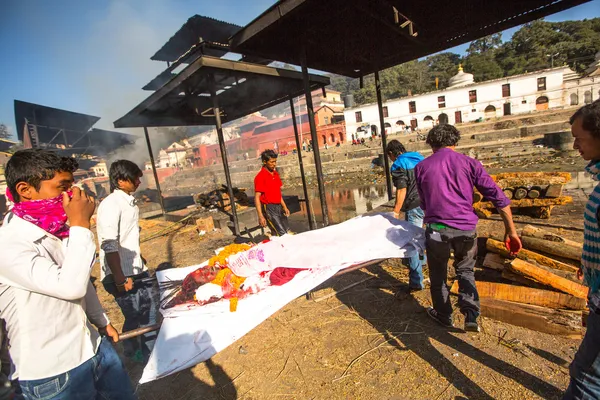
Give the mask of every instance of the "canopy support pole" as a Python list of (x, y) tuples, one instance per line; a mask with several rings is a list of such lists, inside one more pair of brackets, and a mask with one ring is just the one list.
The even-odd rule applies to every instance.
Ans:
[(329, 221), (328, 208), (325, 195), (325, 190), (323, 180), (323, 175), (319, 148), (319, 144), (317, 136), (311, 89), (310, 84), (306, 56), (306, 49), (304, 49), (301, 62), (302, 71), (306, 103), (309, 122), (311, 134), (317, 180), (320, 200), (323, 218), (323, 222), (324, 226), (329, 226)]
[(223, 133), (219, 106), (216, 91), (214, 75), (211, 73), (208, 77), (211, 99), (213, 103), (213, 110), (215, 118), (215, 123), (222, 159), (226, 181), (228, 194), (229, 196), (235, 236), (240, 236), (240, 230), (237, 215), (236, 205), (227, 157), (227, 151)]
[(161, 190), (157, 173), (154, 159), (147, 127), (143, 127), (148, 150), (151, 164), (154, 177), (155, 183), (157, 190), (160, 204), (162, 212), (164, 218), (166, 217), (166, 213), (164, 205), (164, 202)]
[(295, 135), (296, 146), (298, 157), (302, 183), (307, 214), (309, 225), (310, 230), (315, 230), (315, 222), (313, 218), (310, 201), (310, 198), (309, 198), (302, 157), (302, 150), (298, 130), (297, 123), (294, 106), (292, 97), (289, 99), (290, 107), (292, 116)]
[(386, 185), (388, 197), (388, 200), (392, 200), (393, 197), (391, 176), (389, 160), (386, 152), (387, 142), (387, 135), (385, 129), (385, 125), (383, 109), (381, 89), (381, 84), (379, 76), (379, 71), (375, 71), (375, 84), (377, 99), (380, 123), (380, 130), (381, 134), (384, 163), (384, 172), (386, 179)]

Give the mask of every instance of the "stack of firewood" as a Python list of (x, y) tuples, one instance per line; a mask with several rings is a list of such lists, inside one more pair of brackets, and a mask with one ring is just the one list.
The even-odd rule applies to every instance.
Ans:
[[(546, 333), (581, 338), (582, 316), (586, 309), (586, 301), (588, 290), (577, 277), (578, 266), (581, 258), (582, 244), (532, 226), (526, 226), (521, 233), (523, 248), (516, 258), (511, 258), (503, 242), (491, 238), (487, 239), (486, 247), (487, 253), (482, 263), (483, 268), (495, 270), (497, 273), (485, 273), (490, 278), (485, 281), (477, 280), (477, 286), (481, 303), (482, 315), (515, 325)], [(456, 281), (451, 289), (451, 293), (458, 293), (458, 285)], [(511, 283), (497, 283), (502, 281)]]
[[(232, 207), (227, 188), (224, 184), (221, 188), (205, 193), (198, 194), (193, 197), (196, 203), (207, 209), (218, 209), (227, 212), (231, 211)], [(249, 199), (245, 188), (238, 188), (234, 187), (233, 192), (237, 211), (247, 208), (249, 204)]]

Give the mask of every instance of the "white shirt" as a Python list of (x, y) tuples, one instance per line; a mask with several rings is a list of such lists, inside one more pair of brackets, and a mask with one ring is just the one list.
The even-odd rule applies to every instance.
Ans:
[(106, 253), (118, 252), (120, 257), (122, 271), (126, 277), (139, 274), (147, 270), (141, 258), (139, 227), (139, 209), (135, 203), (135, 197), (117, 189), (104, 199), (99, 206), (97, 214), (97, 232), (100, 251), (101, 279), (112, 273), (106, 259)]
[(70, 227), (70, 236), (62, 241), (33, 224), (9, 213), (0, 231), (0, 242), (2, 246), (2, 255), (0, 259), (0, 317), (5, 320), (10, 342), (10, 354), (16, 369), (13, 377), (22, 380), (37, 380), (61, 374), (75, 368), (94, 356), (100, 343), (100, 335), (91, 323), (101, 328), (109, 324), (90, 279), (91, 269), (94, 263), (96, 248), (92, 231), (81, 227)]

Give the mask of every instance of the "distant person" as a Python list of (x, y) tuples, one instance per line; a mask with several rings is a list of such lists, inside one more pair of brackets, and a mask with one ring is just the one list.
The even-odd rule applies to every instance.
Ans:
[(337, 142), (336, 143), (336, 147), (339, 147), (337, 148), (341, 147), (341, 145), (339, 141)]
[[(149, 277), (148, 270), (140, 249), (139, 209), (132, 194), (139, 188), (142, 172), (136, 164), (127, 160), (119, 160), (111, 163), (109, 175), (111, 194), (100, 203), (97, 215), (97, 233), (100, 250), (99, 255), (102, 282), (106, 291), (113, 295), (124, 316), (123, 333), (131, 330), (156, 323), (157, 304), (154, 299), (152, 285), (142, 280)], [(140, 363), (148, 360), (157, 333), (151, 332), (144, 335), (123, 341), (124, 355)]]
[[(394, 139), (387, 144), (386, 151), (387, 156), (392, 161), (391, 172), (392, 177), (396, 190), (396, 199), (394, 209), (394, 218), (400, 219), (400, 212), (404, 212), (404, 220), (409, 222), (421, 228), (423, 227), (424, 212), (420, 207), (420, 200), (414, 173), (415, 166), (425, 158), (419, 152), (407, 152), (402, 143)], [(417, 254), (408, 259), (409, 275), (409, 292), (423, 290), (423, 275), (422, 268), (424, 263), (421, 259), (420, 255)]]
[(282, 236), (289, 232), (289, 228), (288, 217), (290, 213), (286, 205), (281, 193), (282, 182), (276, 169), (277, 157), (277, 153), (270, 149), (262, 152), (261, 157), (263, 166), (254, 179), (255, 199), (255, 205), (260, 226), (265, 227), (268, 225), (270, 230), (273, 235)]
[[(588, 304), (590, 311), (587, 321), (587, 331), (569, 368), (570, 374), (570, 383), (564, 395), (563, 400), (600, 398), (600, 244), (600, 183), (597, 183), (589, 198), (583, 215), (584, 227), (584, 239), (582, 256), (578, 276), (589, 287)], [(572, 135), (575, 139), (573, 147), (588, 164), (586, 170), (596, 182), (600, 181), (600, 99), (584, 106), (575, 112), (570, 119)]]
[(7, 194), (15, 201), (0, 230), (0, 241), (3, 245), (0, 260), (0, 316), (5, 322), (10, 345), (9, 351), (24, 399), (100, 399), (115, 400), (135, 398), (131, 382), (121, 360), (110, 342), (119, 341), (119, 335), (106, 316), (90, 278), (96, 257), (96, 246), (90, 223), (96, 204), (78, 188), (73, 186), (73, 173), (79, 166), (73, 158), (61, 157), (49, 151), (38, 149), (16, 151), (6, 165)]
[(302, 147), (302, 151), (304, 151), (305, 153), (306, 149), (306, 142), (303, 142)]
[(478, 219), (474, 211), (472, 202), (474, 187), (496, 206), (504, 223), (505, 231), (505, 242), (511, 253), (516, 254), (522, 247), (514, 225), (510, 208), (510, 201), (488, 174), (479, 162), (455, 151), (455, 147), (460, 139), (460, 133), (454, 126), (446, 124), (437, 126), (429, 131), (426, 141), (432, 148), (433, 154), (415, 166), (415, 175), (422, 208), (425, 212), (426, 236), (426, 248), (431, 286), (430, 285), (433, 307), (427, 310), (429, 316), (446, 327), (453, 327), (452, 309), (447, 282), (447, 265), (452, 250), (454, 254), (454, 265), (459, 285), (458, 305), (465, 318), (464, 331), (479, 331), (478, 319), (480, 312), (479, 298), (475, 282), (474, 269), (477, 253), (477, 236), (476, 227)]
[(328, 145), (326, 142), (324, 146), (325, 150), (327, 150), (329, 146)]

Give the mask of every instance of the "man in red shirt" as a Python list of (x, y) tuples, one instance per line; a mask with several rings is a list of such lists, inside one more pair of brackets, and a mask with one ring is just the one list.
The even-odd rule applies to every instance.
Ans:
[(290, 213), (282, 197), (281, 189), (282, 182), (278, 173), (275, 169), (278, 155), (275, 151), (269, 149), (261, 153), (261, 158), (263, 166), (255, 178), (254, 182), (255, 190), (255, 205), (257, 212), (260, 225), (265, 228), (268, 224), (272, 234), (279, 236), (286, 234), (289, 230), (288, 217)]

